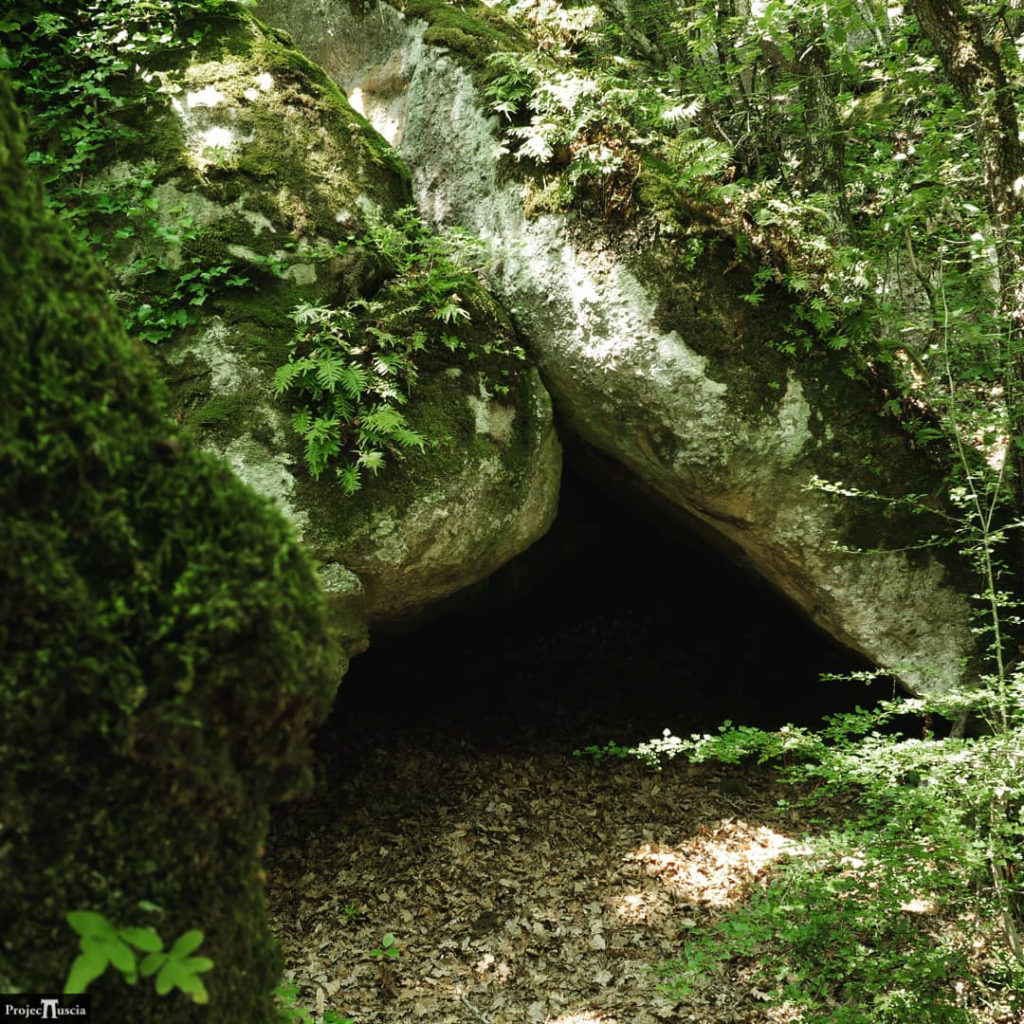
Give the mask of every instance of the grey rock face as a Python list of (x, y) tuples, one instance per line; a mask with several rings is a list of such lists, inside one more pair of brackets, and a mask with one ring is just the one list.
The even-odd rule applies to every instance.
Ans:
[[(287, 29), (302, 49), (323, 66), (408, 163), (419, 208), (436, 223), (462, 225), (489, 240), (499, 258), (498, 292), (522, 325), (560, 412), (573, 431), (635, 471), (656, 489), (739, 545), (762, 574), (837, 638), (897, 673), (911, 689), (942, 689), (960, 678), (962, 661), (972, 650), (967, 582), (934, 556), (904, 551), (915, 528), (862, 503), (839, 501), (807, 486), (813, 476), (881, 493), (934, 493), (939, 477), (896, 429), (880, 419), (872, 387), (846, 378), (830, 355), (789, 362), (767, 344), (785, 309), (744, 305), (742, 276), (711, 250), (687, 270), (667, 240), (643, 244), (619, 241), (558, 215), (524, 217), (522, 187), (514, 181), (499, 182), (496, 120), (487, 116), (472, 78), (452, 55), (424, 43), (424, 26), (379, 3), (370, 16), (355, 15), (347, 4), (307, 0), (263, 0), (260, 15)], [(854, 555), (840, 549), (849, 544), (881, 551)]]
[[(488, 575), (543, 534), (556, 513), (561, 451), (554, 431), (550, 399), (536, 372), (524, 363), (500, 366), (487, 353), (515, 342), (511, 322), (481, 287), (474, 286), (462, 301), (471, 318), (467, 351), (428, 350), (406, 413), (408, 423), (428, 439), (428, 449), (395, 456), (354, 495), (347, 495), (329, 470), (314, 481), (303, 466), (303, 440), (290, 428), (290, 404), (273, 396), (273, 370), (287, 360), (294, 326), (289, 315), (299, 302), (331, 306), (374, 291), (383, 275), (371, 260), (333, 249), (340, 240), (360, 237), (370, 220), (382, 224), (411, 200), (402, 164), (323, 73), (279, 37), (250, 22), (231, 26), (185, 66), (160, 72), (172, 107), (148, 133), (159, 142), (108, 171), (117, 175), (153, 175), (158, 214), (170, 227), (186, 218), (194, 230), (184, 247), (168, 230), (166, 245), (150, 254), (175, 270), (198, 252), (206, 263), (227, 263), (250, 284), (218, 292), (203, 305), (199, 322), (157, 347), (184, 428), (231, 465), (237, 475), (283, 509), (304, 544), (326, 565), (324, 579), (351, 653), (366, 647), (363, 619), (399, 618)], [(121, 274), (126, 283), (139, 252), (125, 251)], [(274, 261), (282, 270), (276, 277), (267, 267)]]

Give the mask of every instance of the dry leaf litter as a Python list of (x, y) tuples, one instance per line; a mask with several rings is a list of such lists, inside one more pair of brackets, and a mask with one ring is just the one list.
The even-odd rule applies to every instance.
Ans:
[[(584, 760), (563, 752), (533, 752), (521, 757), (477, 748), (428, 731), (389, 734), (384, 748), (380, 725), (352, 720), (345, 778), (336, 789), (280, 814), (267, 867), (272, 924), (284, 947), (288, 977), (300, 986), (304, 1005), (350, 1015), (358, 1024), (422, 1021), (434, 1024), (655, 1024), (660, 1021), (739, 1022), (776, 1020), (741, 972), (728, 979), (714, 979), (684, 1006), (661, 995), (651, 966), (678, 953), (692, 928), (706, 924), (741, 898), (794, 842), (798, 823), (774, 808), (779, 792), (769, 772), (672, 765), (658, 775), (633, 762)], [(386, 932), (396, 936), (398, 959), (371, 957)]]

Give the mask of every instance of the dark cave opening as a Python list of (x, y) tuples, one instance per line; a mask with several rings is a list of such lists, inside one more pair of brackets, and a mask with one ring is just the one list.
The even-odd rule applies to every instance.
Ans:
[(628, 484), (594, 483), (607, 468), (591, 455), (576, 453), (565, 473), (558, 517), (546, 537), (490, 578), (451, 599), (412, 629), (372, 631), (371, 650), (354, 660), (318, 742), (322, 752), (343, 750), (346, 736), (429, 735), (489, 752), (551, 753), (610, 741), (632, 745), (671, 730), (678, 735), (712, 731), (724, 720), (774, 729), (786, 723), (820, 725), (822, 715), (866, 705), (893, 694), (893, 683), (821, 682), (821, 673), (847, 673), (871, 666), (824, 634), (777, 593)]

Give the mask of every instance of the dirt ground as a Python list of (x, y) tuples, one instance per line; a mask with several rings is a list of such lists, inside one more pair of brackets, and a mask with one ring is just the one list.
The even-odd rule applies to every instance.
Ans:
[[(455, 723), (421, 722), (397, 729), (380, 713), (348, 718), (344, 752), (322, 752), (322, 782), (316, 800), (288, 808), (278, 816), (266, 862), (272, 924), (284, 947), (287, 977), (300, 986), (302, 1005), (349, 1015), (359, 1024), (474, 1024), (652, 1024), (665, 1020), (710, 1024), (777, 1020), (740, 975), (711, 985), (682, 1006), (661, 994), (652, 967), (679, 952), (691, 930), (729, 909), (799, 837), (799, 823), (774, 807), (781, 792), (769, 771), (671, 765), (659, 775), (633, 762), (572, 757), (571, 748), (558, 749), (558, 728), (549, 721), (534, 735), (473, 743)], [(386, 933), (394, 934), (399, 957), (372, 957)]]

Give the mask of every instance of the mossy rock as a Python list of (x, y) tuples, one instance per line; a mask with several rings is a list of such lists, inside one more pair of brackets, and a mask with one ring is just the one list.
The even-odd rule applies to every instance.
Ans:
[(129, 987), (111, 971), (90, 986), (98, 1019), (114, 1021), (276, 1021), (272, 992), (280, 962), (267, 926), (259, 860), (270, 804), (302, 788), (309, 778), (309, 733), (329, 707), (342, 667), (314, 570), (280, 515), (211, 457), (177, 441), (169, 426), (165, 396), (144, 353), (128, 342), (108, 297), (109, 279), (50, 213), (25, 166), (23, 135), (7, 84), (0, 77), (0, 274), (8, 284), (0, 296), (0, 339), (5, 369), (0, 381), (0, 772), (0, 916), (6, 923), (0, 943), (0, 991), (59, 991), (78, 948), (64, 913), (80, 909), (98, 910), (118, 925), (154, 925), (167, 942), (193, 927), (206, 933), (201, 951), (215, 962), (206, 979), (210, 1004), (199, 1009), (178, 991), (161, 999), (146, 980)]
[[(387, 34), (392, 9), (399, 12), (410, 23), (422, 23), (423, 40), (427, 45), (446, 50), (464, 66), (478, 84), (486, 82), (491, 75), (487, 59), (492, 52), (525, 50), (533, 45), (501, 8), (476, 0), (453, 3), (448, 0), (396, 0), (388, 5), (374, 0), (337, 0), (258, 0), (258, 15), (279, 29), (290, 25), (288, 37), (300, 39), (303, 50), (337, 80), (341, 77), (335, 73), (343, 66), (352, 66), (346, 55), (358, 47), (364, 54), (375, 48), (377, 33)], [(369, 40), (356, 40), (321, 28), (364, 15), (359, 31), (369, 33)]]
[[(250, 344), (247, 322), (217, 321), (191, 342), (179, 344), (169, 365), (169, 381), (184, 428), (224, 459), (241, 479), (277, 502), (332, 579), (357, 574), (361, 583), (332, 588), (332, 604), (353, 640), (348, 651), (355, 654), (365, 643), (354, 616), (359, 601), (368, 620), (402, 618), (491, 573), (547, 531), (557, 507), (561, 460), (550, 400), (538, 375), (529, 365), (506, 354), (516, 339), (510, 321), (484, 288), (466, 287), (461, 301), (471, 320), (460, 331), (462, 348), (425, 355), (405, 413), (410, 427), (429, 440), (425, 449), (390, 455), (379, 475), (365, 475), (362, 489), (349, 495), (330, 468), (314, 479), (304, 465), (304, 442), (290, 427), (288, 406), (271, 398), (271, 367)], [(293, 324), (284, 316), (275, 325), (269, 318), (261, 327), (262, 344), (276, 343), (284, 353)]]
[(424, 453), (411, 452), (368, 480), (355, 495), (343, 495), (339, 483), (323, 478), (316, 482), (300, 472), (295, 475), (295, 504), (301, 515), (305, 542), (325, 563), (342, 563), (360, 576), (366, 591), (366, 616), (371, 620), (406, 618), (460, 589), (485, 578), (547, 531), (556, 513), (561, 471), (561, 448), (555, 432), (550, 398), (535, 369), (492, 350), (507, 348), (514, 332), (507, 316), (483, 289), (467, 289), (462, 301), (472, 317), (462, 332), (464, 349), (427, 361), (408, 410), (409, 424), (432, 442)]
[[(743, 552), (750, 564), (834, 637), (897, 672), (909, 687), (938, 690), (958, 683), (977, 648), (970, 629), (973, 582), (954, 556), (906, 549), (945, 524), (885, 509), (884, 503), (838, 500), (808, 485), (813, 475), (856, 489), (898, 496), (912, 492), (938, 504), (943, 471), (890, 420), (879, 416), (886, 397), (880, 381), (848, 378), (849, 364), (822, 339), (818, 355), (804, 360), (789, 360), (771, 342), (785, 339), (787, 325), (802, 327), (791, 298), (768, 288), (762, 306), (751, 306), (753, 260), (734, 249), (713, 209), (681, 198), (671, 178), (648, 158), (632, 188), (628, 222), (614, 224), (608, 208), (586, 217), (587, 197), (568, 216), (558, 210), (553, 168), (544, 192), (523, 168), (503, 162), (497, 138), (498, 124), (466, 56), (428, 44), (429, 29), (388, 7), (361, 16), (348, 5), (313, 4), (330, 16), (328, 34), (307, 16), (313, 0), (264, 0), (279, 21), (361, 104), (373, 124), (387, 134), (411, 170), (418, 200), (440, 225), (455, 225), (494, 240), (496, 293), (508, 304), (559, 411), (560, 425), (619, 462)], [(873, 549), (856, 558), (843, 545)]]
[(359, 115), (324, 72), (254, 19), (244, 17), (211, 21), (198, 49), (168, 51), (169, 66), (152, 71), (168, 103), (153, 107), (148, 121), (138, 125), (143, 143), (125, 147), (104, 175), (113, 181), (142, 175), (155, 182), (151, 201), (160, 230), (154, 234), (134, 232), (121, 213), (95, 226), (104, 235), (130, 234), (117, 263), (130, 285), (141, 255), (168, 269), (166, 275), (152, 274), (145, 287), (155, 290), (176, 280), (183, 266), (209, 267), (226, 261), (249, 279), (236, 292), (247, 299), (282, 290), (270, 264), (275, 264), (284, 290), (298, 286), (311, 295), (353, 294), (366, 284), (350, 261), (326, 251), (340, 239), (361, 233), (368, 211), (386, 214), (409, 202), (408, 175), (400, 160)]
[[(167, 267), (167, 283), (193, 268), (231, 264), (245, 283), (212, 288), (192, 326), (156, 347), (182, 429), (285, 511), (309, 550), (339, 579), (339, 569), (355, 570), (365, 587), (336, 592), (332, 602), (352, 654), (366, 644), (354, 611), (363, 598), (369, 618), (397, 617), (488, 574), (544, 533), (555, 513), (561, 461), (549, 401), (536, 373), (507, 354), (518, 346), (513, 325), (482, 286), (467, 280), (461, 301), (471, 320), (455, 353), (437, 344), (441, 332), (425, 311), (402, 329), (430, 333), (435, 347), (416, 357), (419, 379), (404, 410), (410, 424), (428, 439), (426, 451), (389, 456), (389, 464), (355, 496), (346, 495), (330, 470), (314, 481), (304, 467), (303, 442), (290, 426), (291, 402), (274, 398), (273, 373), (288, 358), (295, 329), (290, 313), (302, 301), (332, 308), (362, 296), (397, 305), (414, 303), (377, 249), (360, 243), (412, 200), (404, 167), (323, 72), (260, 22), (246, 18), (214, 24), (198, 49), (157, 72), (172, 104), (141, 129), (160, 138), (161, 163), (152, 170), (159, 216), (192, 218), (192, 235), (180, 243), (166, 232), (148, 243), (151, 257)], [(128, 280), (139, 250), (128, 245), (120, 271), (139, 302), (158, 302), (161, 274)], [(124, 176), (144, 155), (139, 151), (106, 172)]]

